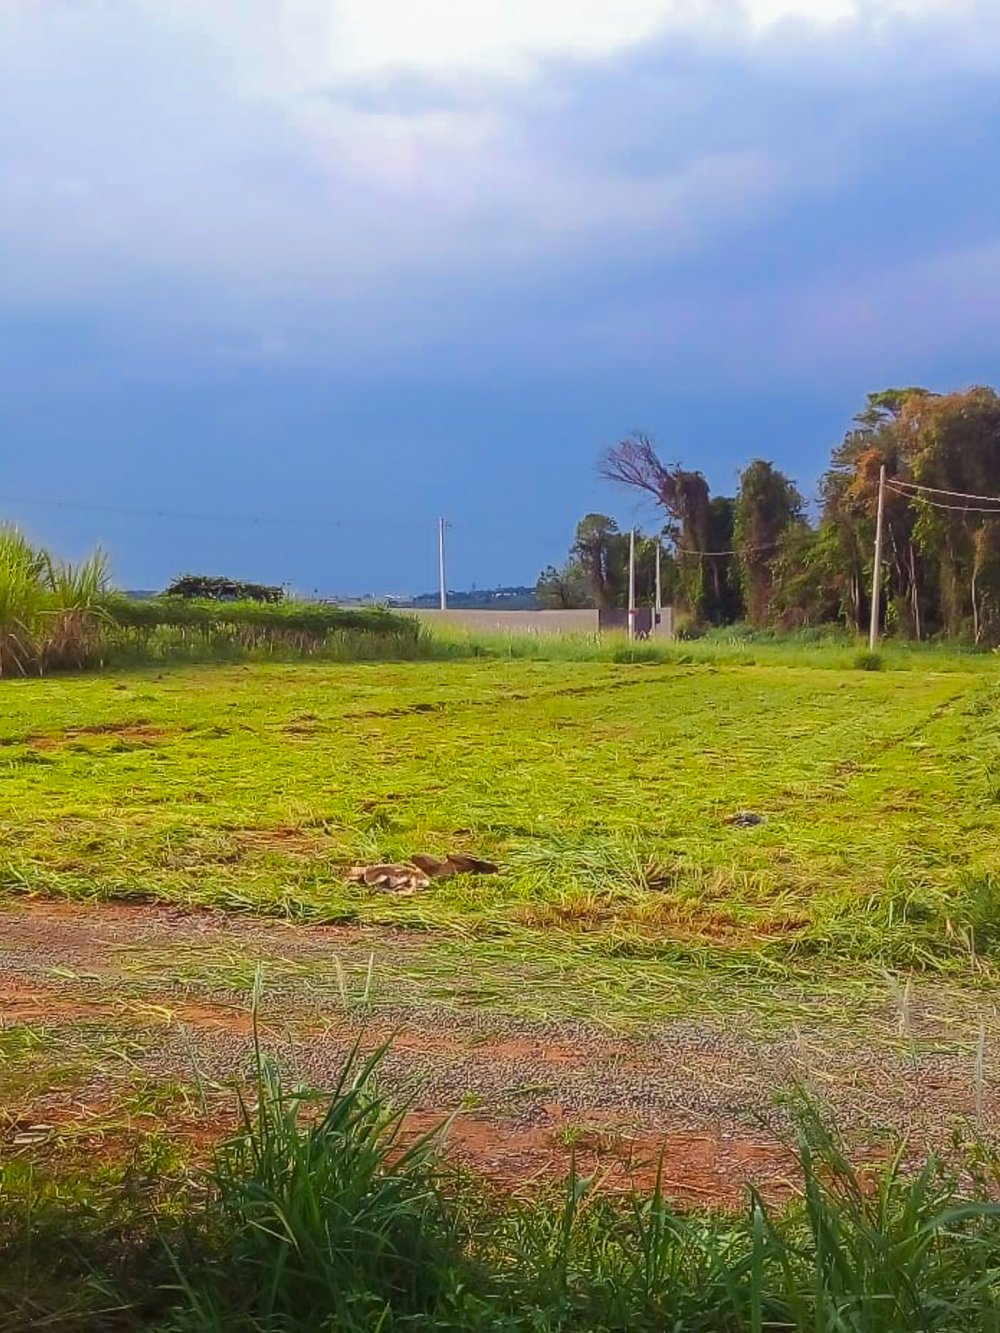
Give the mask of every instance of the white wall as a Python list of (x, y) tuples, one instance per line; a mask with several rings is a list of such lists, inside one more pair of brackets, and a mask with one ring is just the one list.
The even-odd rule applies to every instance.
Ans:
[[(436, 624), (445, 624), (479, 633), (554, 634), (597, 634), (599, 626), (598, 613), (595, 609), (571, 610), (522, 610), (500, 611), (459, 609), (439, 610), (405, 608), (404, 614), (415, 615), (431, 629)], [(655, 633), (656, 638), (673, 637), (673, 608), (664, 608), (661, 621)]]

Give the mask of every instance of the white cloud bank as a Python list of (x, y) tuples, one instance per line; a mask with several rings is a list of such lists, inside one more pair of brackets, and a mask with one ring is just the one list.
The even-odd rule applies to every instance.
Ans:
[(653, 271), (726, 242), (811, 191), (849, 186), (853, 160), (863, 156), (864, 124), (823, 125), (791, 148), (766, 126), (748, 139), (701, 102), (698, 75), (646, 74), (646, 86), (681, 88), (661, 127), (666, 154), (639, 170), (621, 156), (589, 157), (580, 112), (605, 104), (640, 140), (661, 108), (624, 79), (593, 93), (586, 81), (643, 52), (721, 48), (736, 71), (773, 70), (776, 88), (809, 80), (812, 60), (836, 88), (868, 61), (896, 61), (897, 84), (885, 101), (895, 112), (919, 81), (919, 68), (895, 48), (910, 39), (929, 70), (1000, 60), (1000, 0), (237, 0), (0, 0), (0, 299), (26, 307), (133, 298), (188, 302), (220, 335), (291, 355), (304, 339), (384, 349), (466, 333), (489, 303), (549, 292), (554, 306), (576, 302), (581, 279), (642, 254)]
[(971, 0), (745, 0), (738, 4), (720, 0), (463, 0), (343, 0), (325, 5), (314, 0), (293, 0), (288, 20), (294, 30), (296, 10), (304, 28), (323, 33), (316, 16), (327, 14), (330, 64), (340, 73), (416, 70), (429, 73), (476, 70), (525, 71), (533, 61), (555, 58), (601, 59), (672, 32), (721, 34), (738, 32), (760, 35), (777, 25), (795, 23), (817, 30), (844, 23), (880, 23), (899, 18), (958, 17), (972, 12)]

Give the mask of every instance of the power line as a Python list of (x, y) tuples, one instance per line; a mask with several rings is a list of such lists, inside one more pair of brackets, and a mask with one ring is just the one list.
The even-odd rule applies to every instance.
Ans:
[[(309, 518), (275, 517), (247, 514), (194, 512), (176, 511), (159, 508), (151, 509), (37, 497), (2, 495), (0, 504), (17, 504), (146, 518), (201, 522), (245, 524), (251, 526), (289, 527), (293, 528), (312, 527), (327, 529), (331, 527), (355, 527), (373, 529), (378, 525), (376, 520), (328, 518)], [(428, 525), (412, 520), (401, 521), (394, 519), (390, 522), (393, 528), (425, 529)]]
[(923, 492), (955, 498), (987, 502), (1000, 504), (1000, 497), (972, 494), (931, 487), (897, 478), (888, 480), (887, 485), (896, 490), (903, 488), (908, 491)]
[(779, 541), (746, 547), (741, 549), (717, 551), (702, 551), (674, 546), (677, 554), (694, 556), (699, 558), (730, 557), (758, 554), (762, 552), (774, 549), (780, 545)]
[[(919, 499), (925, 504), (933, 508), (944, 511), (971, 514), (986, 514), (1000, 517), (1000, 498), (995, 499), (993, 507), (988, 507), (965, 504), (949, 504), (939, 501), (930, 499), (924, 495), (915, 495), (898, 487), (891, 482), (887, 482), (886, 487), (907, 500)], [(969, 497), (973, 498), (992, 499), (992, 497)]]

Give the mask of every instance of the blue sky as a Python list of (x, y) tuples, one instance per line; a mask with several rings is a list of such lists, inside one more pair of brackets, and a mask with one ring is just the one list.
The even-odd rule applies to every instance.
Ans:
[(704, 470), (715, 490), (732, 492), (740, 464), (761, 455), (785, 467), (808, 493), (865, 392), (901, 382), (944, 388), (1000, 381), (1000, 0), (463, 0), (5, 0), (0, 11), (0, 413), (5, 443), (0, 512), (68, 555), (102, 541), (127, 586), (158, 586), (182, 568), (291, 582), (306, 591), (404, 591), (434, 586), (436, 516), (449, 516), (452, 585), (527, 581), (565, 552), (577, 517), (595, 508), (640, 522), (650, 516), (596, 477), (600, 450), (634, 427), (653, 433), (665, 457)]

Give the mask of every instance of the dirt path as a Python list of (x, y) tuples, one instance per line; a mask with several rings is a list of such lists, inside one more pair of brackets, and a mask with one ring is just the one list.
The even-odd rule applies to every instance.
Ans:
[(810, 1088), (868, 1142), (885, 1129), (904, 1132), (918, 1145), (946, 1142), (953, 1130), (971, 1124), (992, 1135), (1000, 1126), (1000, 1020), (991, 994), (927, 985), (907, 995), (902, 1019), (882, 1002), (845, 1023), (816, 1017), (807, 1029), (763, 1037), (740, 1012), (709, 1020), (667, 1019), (636, 1035), (614, 1035), (596, 1024), (532, 1022), (495, 1010), (431, 1004), (364, 985), (384, 962), (398, 977), (435, 947), (433, 937), (342, 928), (309, 928), (225, 915), (117, 905), (83, 906), (25, 900), (0, 913), (0, 1044), (7, 1141), (22, 1149), (69, 1136), (90, 1149), (118, 1133), (168, 1123), (172, 1133), (201, 1141), (231, 1125), (232, 1095), (224, 1085), (247, 1067), (251, 1051), (250, 981), (258, 964), (276, 981), (267, 987), (260, 1020), (266, 1045), (297, 1073), (321, 1086), (331, 1082), (356, 1041), (367, 1051), (386, 1043), (383, 1082), (413, 1100), (407, 1127), (415, 1133), (452, 1116), (446, 1137), (452, 1156), (514, 1189), (566, 1173), (573, 1158), (581, 1172), (599, 1172), (608, 1188), (650, 1184), (660, 1169), (668, 1192), (694, 1202), (735, 1202), (749, 1180), (778, 1197), (789, 1189), (789, 1165), (780, 1095), (798, 1084)]

